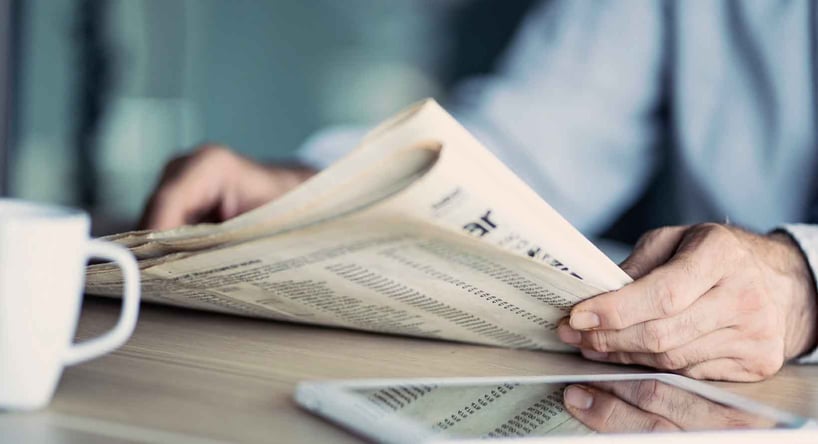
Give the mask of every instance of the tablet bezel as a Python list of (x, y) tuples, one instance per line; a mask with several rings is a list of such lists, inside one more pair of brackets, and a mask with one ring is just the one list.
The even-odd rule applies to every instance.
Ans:
[[(351, 390), (384, 388), (389, 386), (434, 384), (440, 386), (465, 386), (479, 384), (524, 383), (575, 383), (653, 379), (691, 392), (712, 401), (772, 419), (786, 426), (782, 429), (729, 431), (702, 431), (679, 433), (603, 434), (586, 436), (562, 435), (535, 437), (493, 439), (488, 442), (545, 442), (554, 444), (582, 439), (592, 443), (603, 437), (608, 443), (612, 439), (623, 442), (650, 442), (661, 439), (663, 443), (676, 434), (686, 439), (711, 437), (723, 439), (725, 433), (762, 436), (772, 433), (775, 437), (787, 432), (788, 439), (797, 439), (802, 431), (811, 430), (810, 436), (814, 438), (816, 425), (814, 421), (760, 403), (680, 375), (661, 373), (631, 373), (625, 374), (567, 375), (535, 376), (383, 379), (306, 381), (298, 383), (294, 396), (297, 403), (303, 408), (364, 437), (380, 442), (400, 443), (413, 442), (463, 443), (477, 441), (473, 439), (441, 437), (405, 417), (395, 416), (380, 418), (376, 421), (367, 418), (366, 403), (360, 403), (362, 397)], [(350, 409), (353, 404), (362, 404), (362, 409)], [(373, 415), (378, 413), (373, 405)]]

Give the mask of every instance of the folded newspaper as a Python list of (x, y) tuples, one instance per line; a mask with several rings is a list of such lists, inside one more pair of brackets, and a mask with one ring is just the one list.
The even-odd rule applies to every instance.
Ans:
[[(129, 248), (140, 262), (143, 300), (276, 320), (518, 348), (566, 350), (555, 334), (557, 323), (579, 300), (626, 285), (630, 278), (486, 149), (432, 99), (411, 107), (372, 130), (354, 151), (281, 198), (223, 223), (188, 226), (161, 232), (137, 231), (107, 237)], [(94, 264), (87, 269), (86, 290), (90, 294), (121, 295), (122, 277), (111, 264)]]

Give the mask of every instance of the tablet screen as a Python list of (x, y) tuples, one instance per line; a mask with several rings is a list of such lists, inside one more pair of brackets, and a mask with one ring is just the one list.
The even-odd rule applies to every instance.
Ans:
[[(657, 431), (698, 431), (709, 430), (789, 428), (800, 426), (793, 421), (789, 422), (716, 402), (684, 389), (653, 379), (571, 383), (541, 383), (515, 382), (465, 385), (407, 384), (367, 388), (348, 388), (356, 402), (348, 408), (364, 410), (369, 421), (388, 421), (398, 417), (420, 427), (431, 436), (451, 438), (496, 438), (591, 434), (596, 432), (627, 433)], [(577, 407), (567, 407), (566, 402)]]

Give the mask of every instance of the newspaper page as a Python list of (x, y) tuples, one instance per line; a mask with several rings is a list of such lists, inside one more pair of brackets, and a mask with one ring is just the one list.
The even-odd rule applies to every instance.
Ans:
[[(136, 232), (108, 237), (132, 248), (138, 259), (158, 258), (165, 254), (205, 249), (265, 236), (314, 223), (368, 206), (411, 184), (417, 178), (427, 175), (429, 167), (437, 171), (436, 177), (444, 176), (447, 180), (424, 188), (443, 195), (432, 215), (424, 207), (422, 215), (439, 219), (444, 225), (456, 219), (446, 215), (460, 204), (465, 190), (488, 202), (500, 202), (505, 205), (504, 214), (514, 219), (515, 233), (502, 230), (485, 233), (485, 228), (491, 228), (491, 208), (485, 208), (486, 220), (469, 225), (474, 232), (489, 234), (491, 238), (504, 237), (501, 244), (545, 261), (563, 265), (586, 277), (586, 281), (601, 289), (615, 289), (630, 282), (630, 278), (498, 160), (433, 100), (426, 100), (405, 110), (372, 131), (358, 148), (337, 163), (278, 200), (219, 225), (201, 225), (154, 233)], [(442, 148), (441, 165), (428, 165), (429, 159), (415, 154), (427, 152), (430, 147)]]
[[(526, 199), (528, 188), (478, 144), (435, 104), (426, 114), (404, 123), (400, 131), (384, 132), (376, 142), (391, 146), (404, 143), (327, 194), (263, 227), (278, 227), (266, 237), (250, 224), (246, 228), (256, 233), (248, 240), (223, 243), (202, 250), (178, 251), (140, 261), (144, 299), (184, 306), (266, 318), (518, 348), (568, 350), (555, 335), (556, 324), (580, 300), (621, 286), (630, 279), (543, 201)], [(118, 271), (106, 265), (91, 266), (86, 281), (87, 292), (94, 294), (120, 295), (121, 280)], [(377, 184), (376, 200), (359, 191), (370, 190)], [(563, 261), (567, 253), (590, 260)]]
[[(143, 299), (177, 305), (280, 320), (343, 327), (371, 331), (528, 349), (569, 350), (555, 335), (557, 320), (567, 315), (573, 304), (599, 291), (556, 269), (483, 243), (466, 235), (453, 234), (405, 219), (378, 213), (374, 210), (270, 238), (194, 255), (142, 270)], [(121, 291), (121, 278), (115, 273), (97, 274), (87, 285), (89, 293), (116, 295)]]

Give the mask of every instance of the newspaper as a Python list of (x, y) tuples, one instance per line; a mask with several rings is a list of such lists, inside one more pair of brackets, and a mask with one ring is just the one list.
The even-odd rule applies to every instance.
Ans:
[[(352, 153), (280, 199), (222, 224), (201, 225), (160, 232), (133, 232), (107, 237), (130, 248), (140, 261), (143, 299), (175, 305), (280, 320), (510, 347), (552, 350), (567, 349), (555, 336), (556, 324), (579, 300), (626, 285), (631, 279), (487, 150), (433, 100), (424, 100), (373, 130)], [(121, 295), (121, 275), (109, 264), (90, 265), (85, 283), (88, 294)]]

